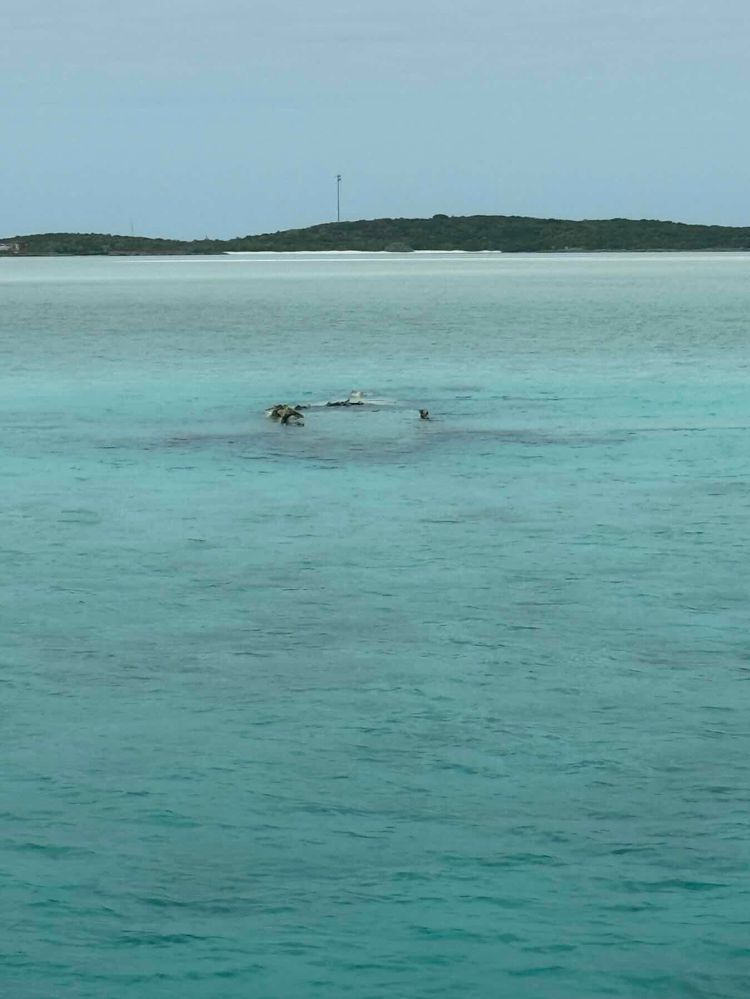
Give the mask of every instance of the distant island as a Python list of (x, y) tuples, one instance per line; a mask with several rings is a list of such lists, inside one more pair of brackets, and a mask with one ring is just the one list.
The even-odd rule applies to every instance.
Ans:
[(89, 233), (53, 233), (0, 237), (0, 256), (220, 254), (230, 252), (359, 251), (462, 251), (545, 252), (750, 250), (750, 227), (705, 226), (665, 221), (619, 219), (578, 221), (510, 216), (451, 216), (439, 214), (427, 219), (381, 219), (334, 223), (224, 240), (205, 239), (192, 241)]

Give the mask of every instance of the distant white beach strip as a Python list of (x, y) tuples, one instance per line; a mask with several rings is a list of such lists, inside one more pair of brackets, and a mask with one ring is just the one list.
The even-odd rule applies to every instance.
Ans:
[(427, 257), (434, 263), (447, 262), (459, 257), (478, 263), (490, 264), (502, 256), (506, 264), (512, 261), (551, 261), (572, 263), (583, 260), (600, 263), (640, 263), (648, 260), (675, 263), (689, 261), (693, 263), (714, 261), (719, 259), (745, 263), (750, 261), (750, 251), (717, 251), (708, 253), (704, 251), (556, 251), (543, 252), (465, 251), (459, 250), (398, 253), (387, 251), (227, 251), (218, 254), (196, 255), (167, 254), (162, 256), (138, 255), (117, 257), (120, 263), (135, 264), (277, 264), (283, 261), (295, 264), (312, 264), (321, 262), (321, 257), (330, 263), (340, 262), (359, 263), (405, 263)]

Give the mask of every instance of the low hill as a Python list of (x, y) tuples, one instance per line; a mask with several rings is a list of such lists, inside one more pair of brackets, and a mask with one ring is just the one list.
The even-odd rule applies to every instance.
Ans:
[(377, 251), (408, 248), (415, 250), (499, 250), (507, 252), (551, 252), (556, 251), (750, 249), (750, 228), (691, 225), (671, 222), (620, 219), (589, 221), (574, 221), (506, 216), (479, 216), (455, 217), (436, 215), (429, 219), (385, 219), (332, 223), (226, 241), (226, 249), (251, 251), (272, 250), (364, 250)]
[(0, 247), (4, 244), (12, 248), (9, 252), (19, 255), (96, 255), (183, 253), (192, 252), (190, 248), (194, 244), (179, 240), (91, 233), (45, 233), (0, 238)]
[(750, 227), (705, 226), (664, 221), (615, 219), (577, 221), (506, 216), (475, 216), (459, 217), (437, 215), (427, 219), (382, 219), (323, 224), (304, 228), (223, 240), (186, 241), (117, 235), (57, 233), (7, 237), (0, 242), (18, 247), (12, 251), (22, 255), (151, 254), (211, 254), (235, 251), (255, 252), (355, 250), (366, 251), (446, 250), (524, 252), (686, 250), (750, 250)]

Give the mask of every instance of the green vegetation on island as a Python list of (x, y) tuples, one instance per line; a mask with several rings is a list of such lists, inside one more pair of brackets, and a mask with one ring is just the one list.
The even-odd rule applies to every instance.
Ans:
[(53, 233), (0, 238), (0, 255), (50, 255), (213, 254), (229, 252), (340, 251), (348, 250), (406, 252), (410, 250), (479, 251), (491, 250), (511, 252), (750, 250), (750, 227), (705, 226), (664, 221), (618, 219), (577, 221), (509, 216), (458, 216), (436, 215), (428, 219), (381, 219), (322, 224), (304, 228), (223, 240), (204, 239), (191, 241), (99, 234)]

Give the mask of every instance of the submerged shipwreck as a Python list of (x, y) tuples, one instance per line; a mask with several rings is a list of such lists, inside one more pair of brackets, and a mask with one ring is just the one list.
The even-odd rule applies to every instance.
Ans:
[[(320, 403), (300, 404), (277, 403), (265, 410), (266, 417), (285, 425), (304, 425), (304, 411), (314, 409), (361, 407), (365, 406), (367, 402), (362, 391), (354, 390), (345, 399), (335, 399)], [(422, 421), (430, 419), (428, 409), (419, 408), (419, 416)], [(373, 405), (384, 405), (383, 400), (372, 400)]]
[(354, 390), (345, 399), (333, 400), (321, 404), (313, 405), (298, 404), (294, 405), (281, 403), (272, 406), (266, 410), (266, 415), (270, 418), (276, 420), (285, 425), (290, 423), (303, 424), (304, 420), (303, 410), (314, 408), (321, 408), (361, 406), (365, 404), (364, 395), (360, 390)]

